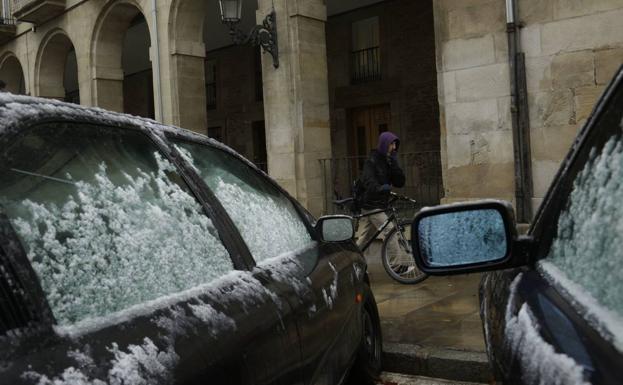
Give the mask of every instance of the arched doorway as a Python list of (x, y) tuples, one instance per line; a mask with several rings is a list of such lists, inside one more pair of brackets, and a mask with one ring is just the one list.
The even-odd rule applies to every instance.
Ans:
[(149, 52), (151, 43), (149, 26), (143, 14), (136, 4), (125, 3), (116, 3), (103, 12), (98, 23), (93, 41), (94, 95), (95, 104), (100, 107), (115, 111), (124, 112), (145, 117), (154, 118), (154, 106), (153, 75)]
[(80, 100), (78, 88), (78, 71), (74, 46), (68, 36), (62, 30), (57, 30), (50, 33), (42, 42), (37, 61), (36, 82), (36, 95), (42, 97), (59, 99), (79, 104)]
[(25, 94), (25, 82), (21, 64), (14, 54), (10, 53), (5, 56), (0, 62), (0, 78), (6, 85), (4, 90), (16, 94)]

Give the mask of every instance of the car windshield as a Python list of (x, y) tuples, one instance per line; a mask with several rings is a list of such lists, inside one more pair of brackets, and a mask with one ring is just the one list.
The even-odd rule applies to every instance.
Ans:
[(141, 132), (94, 126), (57, 124), (36, 126), (11, 141), (5, 138), (0, 144), (0, 209), (8, 216), (37, 275), (57, 322), (64, 325), (94, 317), (100, 317), (161, 296), (185, 290), (209, 281), (233, 269), (230, 257), (220, 241), (217, 231), (174, 168), (161, 154), (148, 137)]

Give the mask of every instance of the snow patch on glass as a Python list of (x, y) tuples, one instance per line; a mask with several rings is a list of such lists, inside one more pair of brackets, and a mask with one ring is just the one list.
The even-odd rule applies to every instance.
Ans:
[(254, 175), (252, 170), (245, 172), (243, 167), (248, 167), (238, 160), (227, 155), (218, 150), (207, 147), (183, 143), (174, 146), (212, 190), (236, 225), (250, 250), (256, 262), (258, 262), (293, 251), (310, 244), (312, 240), (306, 228), (289, 201), (277, 191), (267, 191), (269, 183), (259, 179), (259, 175)]
[(174, 168), (156, 152), (158, 171), (146, 172), (139, 169), (137, 178), (124, 173), (126, 184), (115, 184), (107, 174), (107, 166), (102, 162), (92, 182), (74, 181), (76, 194), (68, 197), (63, 205), (37, 203), (30, 200), (9, 202), (20, 216), (11, 220), (25, 247), (31, 263), (39, 278), (58, 323), (62, 325), (72, 324), (83, 319), (103, 316), (161, 296), (185, 290), (209, 281), (222, 275), (233, 269), (229, 254), (218, 239), (216, 229), (193, 197), (168, 178), (166, 173)]
[[(556, 267), (558, 271), (548, 270), (555, 273), (554, 280), (569, 280), (577, 285), (566, 284), (562, 286), (573, 291), (572, 298), (583, 302), (584, 307), (593, 308), (592, 315), (605, 322), (608, 318), (613, 337), (618, 335), (617, 348), (623, 352), (623, 317), (623, 284), (621, 264), (623, 260), (623, 248), (621, 244), (623, 238), (623, 141), (619, 134), (607, 141), (600, 154), (593, 148), (583, 169), (576, 177), (566, 208), (559, 217), (557, 233), (546, 261)], [(598, 308), (607, 308), (609, 316)]]
[(552, 346), (543, 340), (527, 304), (523, 303), (516, 317), (511, 317), (510, 322), (506, 322), (505, 331), (507, 340), (521, 363), (523, 383), (527, 385), (538, 384), (567, 385), (581, 385), (588, 384), (584, 379), (583, 368), (570, 357), (564, 354), (556, 352)]
[(436, 215), (423, 218), (419, 223), (418, 228), (421, 254), (427, 259), (427, 263), (432, 266), (450, 266), (496, 260), (505, 256), (507, 244), (503, 220), (499, 212), (492, 209), (483, 209), (481, 210), (463, 211)]

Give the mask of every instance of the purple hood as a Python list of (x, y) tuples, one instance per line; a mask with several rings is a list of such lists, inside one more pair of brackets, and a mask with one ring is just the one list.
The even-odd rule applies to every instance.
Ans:
[(389, 146), (392, 142), (397, 141), (397, 149), (400, 141), (398, 137), (393, 133), (388, 131), (385, 132), (381, 133), (380, 137), (379, 135), (379, 140), (377, 150), (382, 154), (387, 154)]

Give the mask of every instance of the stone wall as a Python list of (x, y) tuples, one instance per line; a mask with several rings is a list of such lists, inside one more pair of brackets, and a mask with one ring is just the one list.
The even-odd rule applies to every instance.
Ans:
[(623, 0), (561, 0), (545, 2), (536, 0), (520, 0), (519, 5), (520, 18), (527, 24), (520, 35), (526, 58), (532, 149), (534, 194), (534, 207), (540, 204), (554, 175), (580, 127), (585, 123), (592, 110), (593, 106), (614, 73), (623, 62)]
[(449, 202), (488, 197), (513, 200), (514, 174), (510, 103), (509, 69), (507, 56), (505, 26), (505, 1), (493, 0), (472, 0), (466, 1), (436, 0), (434, 4), (439, 100), (440, 107), (441, 145), (445, 201)]
[[(486, 0), (455, 1), (451, 0), (435, 0), (435, 13), (441, 125), (442, 157), (444, 165), (444, 184), (448, 201), (493, 197), (514, 200), (514, 173), (511, 125), (509, 73), (504, 1)], [(596, 100), (614, 72), (623, 62), (623, 4), (620, 0), (558, 0), (554, 1), (518, 0), (519, 20), (524, 24), (520, 36), (522, 48), (526, 55), (526, 61), (533, 164), (534, 206), (539, 204), (579, 128), (586, 120)]]

